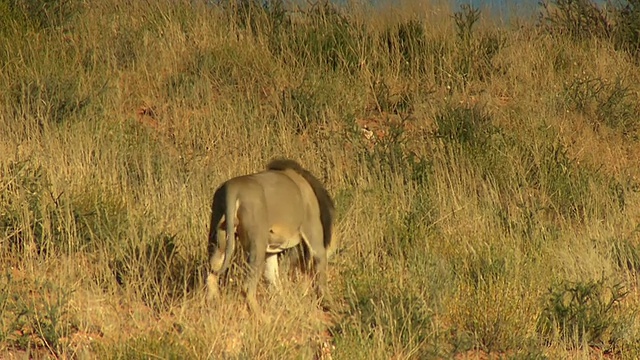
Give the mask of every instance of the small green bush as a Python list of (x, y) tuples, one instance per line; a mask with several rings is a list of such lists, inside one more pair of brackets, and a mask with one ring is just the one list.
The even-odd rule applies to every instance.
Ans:
[(453, 347), (454, 353), (464, 353), (470, 350), (479, 350), (489, 353), (513, 353), (523, 356), (527, 355), (537, 357), (542, 349), (535, 337), (530, 333), (535, 324), (531, 319), (535, 314), (535, 302), (524, 298), (531, 295), (531, 289), (524, 285), (515, 283), (511, 280), (514, 275), (513, 257), (498, 250), (478, 247), (477, 252), (469, 253), (458, 261), (464, 263), (461, 269), (456, 269), (456, 276), (460, 281), (454, 291), (454, 297), (448, 309), (448, 316), (452, 323), (448, 340)]
[(394, 25), (388, 28), (382, 33), (381, 40), (381, 46), (385, 47), (389, 55), (389, 62), (395, 62), (397, 59), (399, 68), (406, 74), (410, 76), (417, 76), (424, 75), (426, 68), (427, 54), (427, 42), (424, 25), (421, 21), (413, 19)]
[[(282, 94), (280, 114), (285, 121), (293, 121), (293, 124), (286, 124), (292, 127), (296, 133), (302, 133), (311, 127), (312, 125), (321, 123), (325, 117), (326, 112), (329, 107), (330, 102), (332, 102), (331, 95), (332, 95), (330, 87), (323, 81), (316, 81), (309, 79), (305, 79), (301, 85), (297, 87), (284, 90)], [(283, 121), (281, 118), (277, 120)]]
[(372, 88), (372, 92), (378, 112), (383, 113), (397, 114), (403, 116), (410, 114), (414, 111), (415, 98), (417, 97), (415, 92), (410, 89), (405, 88), (398, 91), (392, 91), (386, 81), (381, 78), (377, 78), (373, 81)]
[(81, 251), (94, 252), (102, 248), (109, 239), (120, 239), (128, 229), (127, 212), (119, 201), (109, 196), (108, 192), (90, 189), (85, 192), (76, 194), (62, 192), (55, 195), (49, 180), (49, 176), (42, 166), (35, 166), (30, 159), (11, 163), (4, 169), (0, 169), (0, 186), (4, 186), (5, 191), (0, 194), (0, 234), (6, 241), (0, 249), (18, 258), (31, 255), (45, 256), (54, 256)]
[(487, 114), (479, 107), (473, 107), (469, 108), (463, 107), (451, 107), (442, 111), (437, 115), (435, 120), (437, 127), (434, 137), (439, 138), (448, 143), (455, 143), (472, 148), (472, 149), (482, 151), (497, 130), (492, 124), (491, 117)]
[(566, 146), (557, 141), (545, 146), (541, 149), (528, 148), (531, 154), (524, 165), (527, 170), (526, 177), (526, 182), (529, 186), (545, 195), (546, 201), (538, 205), (537, 211), (543, 211), (550, 215), (558, 221), (562, 220), (581, 221), (597, 216), (602, 209), (604, 204), (608, 199), (604, 198), (595, 198), (590, 190), (592, 185), (602, 183), (602, 176), (597, 172), (579, 166), (574, 159), (570, 158)]
[(621, 328), (624, 315), (618, 312), (620, 302), (629, 294), (621, 283), (608, 284), (603, 279), (596, 281), (563, 282), (552, 287), (546, 297), (538, 324), (538, 332), (548, 341), (559, 339), (575, 347), (594, 346), (610, 350), (616, 346), (620, 340), (616, 336)]
[(506, 44), (500, 33), (492, 31), (478, 32), (473, 29), (480, 18), (481, 11), (470, 5), (464, 4), (453, 16), (455, 24), (457, 36), (457, 51), (455, 59), (455, 72), (456, 78), (454, 84), (457, 87), (464, 89), (472, 80), (476, 79), (481, 81), (490, 77), (495, 72), (492, 60)]
[[(636, 272), (640, 271), (640, 248), (631, 238), (614, 238), (607, 241), (610, 245), (610, 249), (609, 251), (612, 258), (620, 269), (632, 272)], [(639, 226), (636, 230), (640, 230)]]
[(543, 7), (539, 22), (548, 32), (562, 36), (566, 35), (575, 40), (581, 40), (594, 37), (611, 41), (616, 48), (625, 51), (638, 61), (640, 53), (640, 1), (634, 0), (609, 2), (607, 7), (602, 7), (592, 0), (555, 0), (542, 2)]
[(401, 124), (391, 126), (387, 135), (375, 142), (372, 150), (365, 149), (359, 154), (361, 163), (371, 172), (379, 175), (380, 180), (391, 189), (394, 185), (394, 181), (392, 177), (384, 174), (391, 174), (394, 176), (400, 176), (406, 184), (413, 183), (420, 186), (426, 184), (430, 178), (433, 170), (431, 161), (420, 155), (407, 151), (404, 125)]
[(336, 6), (327, 1), (321, 1), (302, 14), (304, 25), (298, 27), (294, 26), (294, 31), (288, 35), (286, 46), (289, 52), (284, 54), (287, 58), (291, 53), (298, 64), (306, 64), (311, 63), (336, 72), (345, 71), (352, 74), (359, 70), (361, 57), (359, 51), (368, 40), (368, 36), (361, 26), (340, 12)]
[(396, 220), (391, 219), (384, 236), (383, 249), (387, 253), (389, 257), (408, 264), (419, 266), (425, 263), (425, 259), (428, 255), (423, 249), (428, 237), (429, 233), (436, 231), (434, 222), (437, 220), (438, 210), (434, 205), (426, 192), (421, 191), (413, 198), (411, 209), (402, 214), (401, 218)]
[(176, 359), (195, 358), (199, 357), (194, 354), (193, 346), (187, 346), (178, 340), (177, 334), (170, 332), (163, 332), (153, 331), (148, 334), (138, 335), (124, 341), (109, 345), (103, 344), (95, 345), (97, 356), (102, 359), (121, 359), (144, 360), (151, 358)]
[(608, 38), (612, 32), (612, 28), (607, 16), (606, 11), (600, 7), (592, 0), (554, 0), (550, 2), (546, 0), (542, 2), (542, 11), (540, 15), (540, 23), (546, 30), (552, 33), (562, 35), (566, 35), (574, 39), (582, 39), (594, 37)]
[(640, 0), (626, 0), (628, 1), (618, 3), (621, 4), (613, 9), (613, 17), (615, 21), (615, 27), (613, 33), (613, 38), (617, 47), (622, 49), (633, 56), (637, 61), (640, 60)]
[(7, 167), (0, 169), (0, 179), (3, 189), (0, 193), (0, 233), (7, 245), (3, 244), (2, 249), (19, 257), (28, 253), (45, 254), (53, 250), (51, 241), (52, 233), (58, 228), (55, 223), (58, 219), (53, 212), (52, 196), (47, 171), (41, 166), (35, 165), (29, 160), (9, 163)]
[(30, 282), (26, 280), (13, 278), (8, 270), (0, 276), (0, 341), (8, 344), (10, 348), (26, 351), (35, 350), (44, 350), (54, 356), (63, 356), (67, 350), (61, 339), (79, 330), (77, 322), (68, 311), (70, 295), (74, 292), (69, 289), (65, 289), (47, 281), (43, 282)]
[(202, 262), (187, 258), (180, 253), (178, 245), (180, 242), (176, 236), (162, 233), (156, 236), (151, 237), (141, 234), (145, 238), (141, 241), (127, 242), (121, 241), (120, 245), (112, 244), (119, 250), (110, 252), (109, 266), (115, 280), (119, 285), (132, 291), (136, 294), (151, 308), (157, 311), (165, 310), (186, 294), (196, 289), (200, 282), (200, 270)]
[(623, 134), (629, 136), (634, 135), (639, 126), (638, 117), (640, 115), (637, 106), (633, 100), (633, 95), (629, 86), (623, 84), (620, 79), (611, 82), (605, 79), (593, 78), (586, 76), (576, 78), (572, 82), (567, 84), (564, 91), (564, 101), (566, 110), (577, 111), (587, 116), (596, 129), (602, 124), (611, 128), (618, 130)]
[(433, 339), (438, 337), (434, 328), (433, 314), (417, 286), (413, 289), (400, 290), (381, 275), (376, 279), (363, 277), (356, 272), (367, 270), (361, 268), (350, 274), (346, 274), (349, 285), (349, 290), (346, 299), (348, 306), (347, 312), (350, 316), (338, 326), (333, 329), (336, 346), (336, 356), (358, 358), (363, 355), (352, 352), (358, 348), (369, 348), (374, 355), (376, 351), (385, 350), (385, 356), (391, 355), (388, 351), (392, 350), (398, 353), (410, 353), (419, 358), (442, 356), (446, 355), (446, 346)]
[(5, 25), (13, 23), (18, 26), (19, 30), (28, 30), (38, 31), (61, 26), (67, 24), (73, 17), (78, 16), (81, 11), (81, 3), (71, 0), (2, 0), (0, 3), (0, 21), (3, 25), (0, 33), (11, 27)]
[(10, 109), (14, 118), (18, 121), (28, 122), (35, 120), (42, 132), (48, 124), (60, 124), (78, 114), (90, 104), (90, 97), (82, 95), (77, 81), (70, 76), (57, 73), (34, 81), (30, 79), (16, 79), (11, 86), (11, 99), (15, 106)]

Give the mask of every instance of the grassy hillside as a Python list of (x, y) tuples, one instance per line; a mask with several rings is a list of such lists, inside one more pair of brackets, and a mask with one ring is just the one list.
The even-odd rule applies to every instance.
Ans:
[[(518, 19), (502, 25), (469, 8), (454, 9), (418, 1), (374, 9), (354, 4), (341, 9), (320, 5), (291, 12), (274, 2), (265, 8), (244, 2), (209, 5), (196, 1), (125, 2), (121, 1), (0, 1), (0, 358), (56, 357), (67, 358), (410, 359), (451, 358), (583, 359), (640, 357), (640, 334), (638, 272), (640, 265), (640, 77), (637, 34), (640, 5), (608, 14), (590, 6), (588, 1), (558, 1), (536, 20)], [(308, 278), (292, 272), (281, 293), (258, 292), (267, 318), (259, 322), (248, 314), (234, 277), (217, 306), (205, 306), (203, 286), (209, 206), (216, 186), (230, 177), (257, 171), (276, 155), (296, 159), (324, 181), (337, 203), (336, 238), (340, 243), (330, 267), (330, 292), (339, 301), (334, 315), (322, 313)]]

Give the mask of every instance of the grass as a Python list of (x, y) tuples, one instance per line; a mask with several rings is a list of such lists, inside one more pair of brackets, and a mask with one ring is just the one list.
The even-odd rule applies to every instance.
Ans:
[[(111, 2), (0, 1), (0, 94), (0, 358), (326, 358), (344, 359), (607, 358), (634, 359), (640, 357), (639, 291), (638, 286), (640, 197), (639, 72), (633, 29), (637, 26), (635, 2), (610, 15), (583, 2), (559, 1), (543, 8), (541, 20), (513, 19), (513, 24), (500, 24), (474, 8), (451, 9), (438, 3), (403, 3), (402, 7), (331, 6), (323, 3), (291, 13), (281, 1), (262, 8), (251, 2)], [(247, 313), (235, 275), (216, 306), (205, 306), (203, 299), (209, 208), (214, 189), (227, 178), (260, 170), (276, 155), (296, 159), (322, 179), (337, 201), (336, 239), (341, 243), (330, 263), (330, 290), (338, 305), (331, 317), (320, 310), (308, 278), (291, 273), (280, 293), (259, 292), (267, 318), (259, 322)], [(596, 21), (600, 28), (584, 27), (584, 21)]]

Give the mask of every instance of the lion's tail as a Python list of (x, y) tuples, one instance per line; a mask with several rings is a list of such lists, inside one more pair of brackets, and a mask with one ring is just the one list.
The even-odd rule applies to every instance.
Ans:
[(225, 271), (229, 268), (235, 249), (235, 224), (237, 207), (236, 207), (238, 198), (237, 193), (233, 186), (228, 186), (225, 201), (226, 202), (225, 206), (226, 234), (227, 239), (224, 260), (220, 271), (221, 273)]

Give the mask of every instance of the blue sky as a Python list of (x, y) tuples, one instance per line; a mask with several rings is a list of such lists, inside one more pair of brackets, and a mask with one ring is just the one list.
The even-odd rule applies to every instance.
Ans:
[[(506, 18), (511, 14), (516, 14), (522, 16), (524, 16), (536, 14), (539, 8), (539, 0), (449, 0), (454, 4), (453, 9), (457, 9), (460, 4), (470, 4), (482, 10), (490, 9), (490, 11), (499, 17)], [(402, 3), (402, 0), (363, 0), (375, 3)], [(593, 0), (597, 3), (604, 4), (607, 0)], [(425, 0), (435, 2), (448, 0)], [(410, 0), (412, 2), (419, 1), (421, 0)]]
[(454, 0), (454, 3), (458, 5), (463, 4), (470, 4), (477, 8), (483, 9), (488, 6), (495, 14), (501, 17), (514, 13), (521, 15), (534, 13), (539, 8), (539, 2), (536, 0)]
[[(490, 8), (492, 12), (501, 17), (505, 17), (507, 15), (515, 13), (519, 15), (527, 15), (536, 13), (540, 7), (539, 0), (452, 0), (456, 5), (463, 4), (470, 4), (475, 7), (483, 9), (486, 6)], [(591, 0), (594, 2), (601, 5), (606, 3), (606, 0)]]

